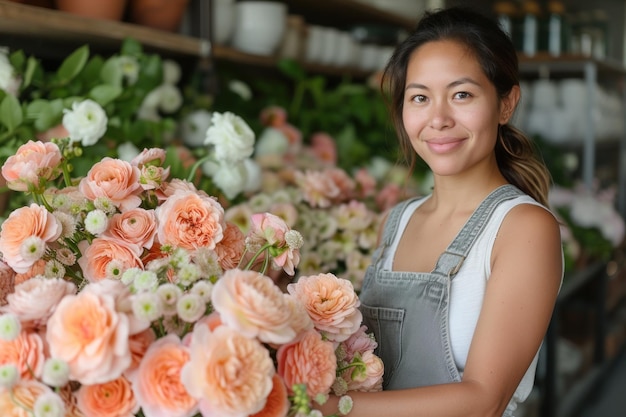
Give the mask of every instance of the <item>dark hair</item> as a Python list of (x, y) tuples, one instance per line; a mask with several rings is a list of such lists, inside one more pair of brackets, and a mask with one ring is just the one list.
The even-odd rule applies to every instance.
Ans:
[[(392, 120), (400, 140), (400, 146), (412, 170), (415, 166), (416, 155), (403, 124), (402, 113), (408, 63), (414, 51), (426, 43), (434, 41), (451, 40), (465, 45), (476, 57), (484, 73), (494, 86), (500, 99), (506, 97), (514, 86), (519, 85), (519, 74), (517, 53), (511, 39), (499, 26), (495, 20), (466, 7), (454, 7), (425, 13), (415, 29), (396, 49), (384, 71), (381, 86), (390, 94), (389, 101)], [(550, 184), (550, 175), (544, 163), (538, 156), (535, 144), (519, 130), (508, 124), (499, 126), (495, 150), (496, 158), (500, 171), (507, 180), (541, 203), (547, 206), (547, 197)]]

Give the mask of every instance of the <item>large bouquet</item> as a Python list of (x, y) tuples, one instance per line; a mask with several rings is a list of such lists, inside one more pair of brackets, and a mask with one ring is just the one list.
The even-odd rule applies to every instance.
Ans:
[(280, 217), (268, 212), (253, 215), (245, 235), (235, 224), (226, 220), (222, 204), (184, 179), (170, 178), (163, 149), (146, 149), (131, 161), (106, 157), (94, 164), (84, 178), (71, 178), (70, 171), (73, 143), (56, 139), (50, 142), (27, 142), (1, 168), (10, 189), (30, 194), (33, 202), (13, 211), (0, 227), (2, 302), (0, 321), (0, 410), (14, 416), (238, 416), (321, 415), (311, 407), (331, 393), (342, 396), (339, 413), (346, 414), (351, 406), (349, 390), (380, 390), (383, 366), (373, 353), (376, 343), (361, 325), (358, 297), (351, 283), (328, 272), (302, 276), (283, 293), (266, 273), (279, 268), (292, 275), (299, 262), (303, 238)]

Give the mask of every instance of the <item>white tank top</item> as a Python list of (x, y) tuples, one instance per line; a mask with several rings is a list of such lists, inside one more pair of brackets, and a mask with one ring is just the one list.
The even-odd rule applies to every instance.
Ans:
[[(449, 318), (450, 334), (450, 341), (455, 362), (458, 369), (462, 373), (465, 367), (471, 342), (476, 326), (485, 294), (487, 281), (491, 273), (490, 264), (490, 257), (497, 233), (506, 214), (514, 207), (520, 204), (532, 204), (544, 207), (526, 194), (503, 202), (496, 208), (481, 234), (477, 238), (459, 272), (453, 279), (451, 284)], [(384, 269), (392, 270), (392, 264), (399, 241), (406, 226), (412, 214), (428, 197), (412, 202), (404, 212), (400, 220), (398, 231), (390, 248), (385, 251), (385, 256), (383, 260)], [(522, 379), (511, 400), (507, 409), (511, 411), (517, 409), (517, 404), (524, 401), (528, 396), (533, 388), (538, 356), (538, 351), (530, 366)], [(471, 273), (464, 273), (464, 271), (483, 271), (482, 276)]]

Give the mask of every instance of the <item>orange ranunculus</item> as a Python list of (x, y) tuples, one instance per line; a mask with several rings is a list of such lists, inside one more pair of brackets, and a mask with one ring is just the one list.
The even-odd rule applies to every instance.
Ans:
[(114, 205), (124, 211), (138, 207), (141, 203), (141, 198), (137, 195), (143, 190), (139, 181), (140, 173), (139, 169), (128, 162), (108, 157), (104, 157), (101, 161), (93, 165), (85, 177), (79, 182), (79, 190), (89, 199), (93, 201), (100, 197), (105, 197), (111, 200)]
[(38, 381), (34, 380), (22, 379), (10, 390), (4, 389), (0, 389), (0, 409), (2, 412), (2, 416), (11, 417), (32, 417), (33, 414), (29, 411), (33, 409), (34, 404), (39, 396), (45, 393), (51, 393), (52, 391), (49, 387)]
[(197, 400), (189, 395), (181, 381), (180, 375), (182, 367), (187, 363), (190, 357), (188, 348), (184, 346), (175, 334), (170, 334), (154, 342), (147, 351), (139, 367), (137, 373), (133, 374), (132, 380), (135, 394), (138, 402), (143, 412), (146, 417), (190, 417), (197, 413)]
[(264, 408), (257, 413), (250, 416), (251, 417), (285, 417), (289, 411), (290, 405), (287, 388), (279, 375), (275, 374), (272, 379), (273, 385), (272, 390), (268, 397)]
[(32, 204), (28, 206), (21, 207), (10, 213), (9, 217), (2, 223), (0, 231), (0, 251), (3, 255), (3, 260), (17, 272), (22, 273), (26, 272), (34, 264), (36, 260), (28, 260), (23, 257), (20, 249), (23, 242), (27, 239), (33, 236), (39, 237), (43, 242), (47, 243), (55, 241), (60, 237), (62, 230), (62, 226), (58, 219), (44, 207), (36, 204)]
[(60, 165), (62, 158), (58, 145), (52, 143), (36, 142), (31, 140), (20, 146), (16, 153), (8, 158), (2, 168), (2, 175), (7, 181), (8, 188), (17, 191), (29, 191), (29, 187), (40, 188), (40, 182), (56, 179), (61, 172)]
[(113, 261), (117, 262), (120, 269), (124, 270), (135, 267), (142, 268), (143, 264), (139, 257), (139, 249), (134, 245), (123, 245), (120, 241), (109, 238), (101, 237), (94, 239), (89, 245), (87, 241), (79, 242), (79, 248), (82, 254), (78, 261), (85, 278), (91, 282), (96, 282), (106, 278), (113, 278), (110, 274), (108, 266)]
[(218, 260), (222, 269), (227, 270), (237, 267), (242, 257), (244, 251), (245, 245), (244, 243), (245, 237), (242, 231), (234, 223), (226, 222), (226, 226), (223, 239), (216, 245), (215, 250), (218, 257)]
[(150, 249), (153, 245), (156, 234), (156, 219), (154, 210), (146, 210), (142, 208), (135, 208), (112, 216), (107, 229), (103, 235), (127, 244), (135, 245), (140, 248)]
[(117, 378), (129, 367), (132, 361), (129, 347), (130, 319), (126, 314), (116, 311), (116, 300), (114, 295), (85, 289), (76, 295), (67, 295), (60, 303), (48, 322), (46, 337), (48, 341), (51, 356), (65, 361), (69, 364), (70, 378), (84, 384), (98, 384)]
[(0, 364), (14, 364), (20, 373), (21, 379), (32, 379), (40, 377), (45, 359), (44, 354), (44, 344), (40, 335), (34, 332), (22, 330), (16, 339), (10, 341), (6, 341), (0, 338)]
[(359, 329), (362, 321), (362, 315), (359, 309), (360, 302), (352, 284), (349, 280), (339, 278), (330, 273), (300, 277), (297, 283), (292, 283), (287, 286), (287, 291), (298, 299), (306, 308), (317, 330), (321, 331), (330, 341), (341, 342), (346, 340)]
[(205, 415), (218, 415), (222, 417), (246, 416), (260, 411), (264, 406), (267, 398), (272, 389), (272, 378), (275, 373), (274, 365), (267, 349), (255, 339), (248, 338), (223, 324), (211, 332), (208, 326), (198, 326), (194, 329), (190, 347), (191, 358), (184, 366), (181, 373), (181, 379), (188, 392), (195, 398), (199, 399), (199, 411)]
[(335, 380), (337, 363), (333, 343), (329, 341), (324, 341), (319, 333), (314, 330), (308, 330), (301, 338), (294, 342), (280, 346), (277, 353), (278, 372), (289, 389), (295, 385), (306, 383), (308, 393), (312, 398), (319, 394), (327, 394)]
[(139, 410), (139, 406), (136, 400), (130, 382), (123, 376), (116, 379), (103, 383), (91, 385), (82, 385), (76, 394), (78, 407), (84, 414), (90, 417), (133, 417)]
[(213, 198), (198, 192), (179, 190), (172, 195), (161, 205), (155, 211), (158, 223), (157, 233), (159, 242), (163, 245), (168, 244), (186, 249), (193, 249), (201, 247), (215, 248), (216, 244), (222, 240), (225, 227), (224, 216), (224, 211), (221, 205)]
[(211, 300), (215, 309), (220, 315), (222, 322), (250, 338), (257, 337), (261, 342), (280, 344), (289, 342), (295, 338), (296, 334), (290, 323), (290, 309), (281, 291), (274, 283), (272, 279), (255, 271), (232, 269), (225, 272), (221, 278), (216, 282), (211, 294)]

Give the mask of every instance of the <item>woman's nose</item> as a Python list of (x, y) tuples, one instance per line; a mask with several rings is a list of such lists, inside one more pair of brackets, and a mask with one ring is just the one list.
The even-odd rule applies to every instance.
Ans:
[(431, 109), (430, 122), (430, 126), (434, 129), (440, 130), (446, 128), (453, 126), (453, 120), (450, 109), (447, 103), (443, 102), (433, 103)]

